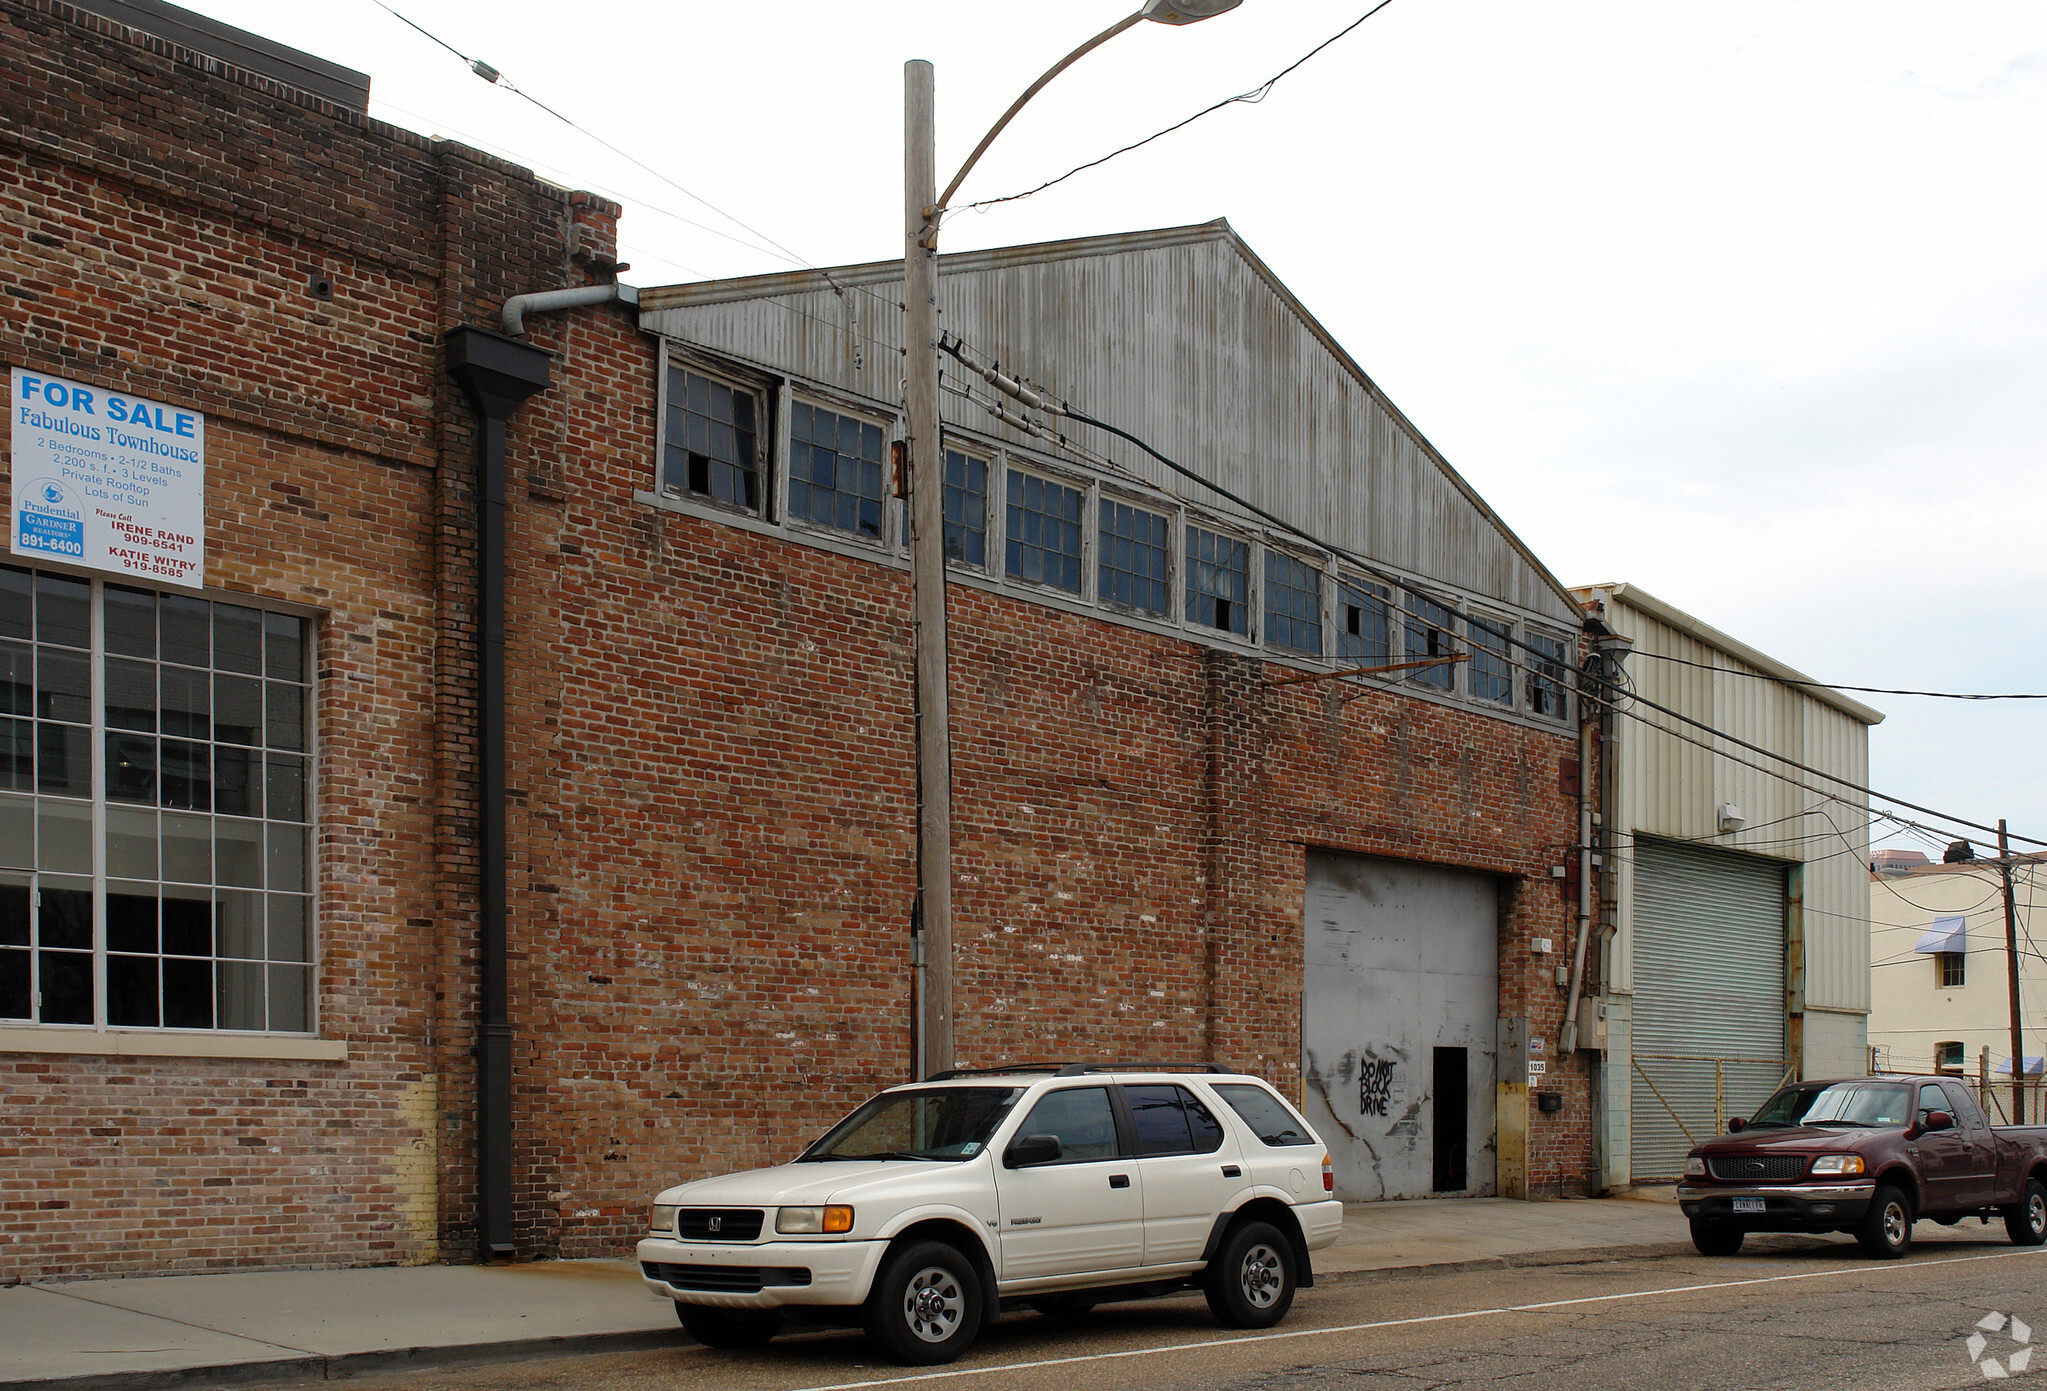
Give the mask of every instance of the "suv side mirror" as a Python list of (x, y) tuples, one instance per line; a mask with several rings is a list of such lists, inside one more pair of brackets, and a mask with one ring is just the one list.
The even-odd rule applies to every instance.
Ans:
[(1049, 1134), (1034, 1134), (1021, 1137), (1009, 1146), (1004, 1155), (1005, 1168), (1020, 1168), (1055, 1162), (1061, 1159), (1063, 1153), (1061, 1144), (1057, 1137)]
[(1745, 1129), (1748, 1123), (1744, 1117), (1728, 1117), (1726, 1124), (1727, 1132), (1731, 1134), (1739, 1133)]
[(1954, 1117), (1948, 1112), (1935, 1110), (1926, 1112), (1922, 1115), (1922, 1129), (1927, 1132), (1933, 1132), (1949, 1130), (1954, 1127)]

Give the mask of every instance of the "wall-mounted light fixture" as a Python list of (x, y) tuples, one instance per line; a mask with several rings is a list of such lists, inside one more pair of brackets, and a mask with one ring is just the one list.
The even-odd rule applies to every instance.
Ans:
[(1720, 834), (1727, 834), (1740, 830), (1745, 824), (1745, 817), (1738, 805), (1730, 802), (1721, 804), (1718, 811), (1718, 829)]

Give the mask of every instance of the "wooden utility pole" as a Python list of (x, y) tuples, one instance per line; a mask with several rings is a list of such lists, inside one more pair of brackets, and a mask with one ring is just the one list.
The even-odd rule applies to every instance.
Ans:
[(2004, 899), (2008, 960), (2008, 977), (2013, 1085), (2012, 1125), (2025, 1125), (2025, 1069), (2017, 928), (2013, 873), (2005, 820), (2001, 818), (1997, 823), (2000, 872)]
[(941, 436), (937, 352), (938, 275), (934, 137), (934, 69), (926, 60), (905, 63), (905, 387), (911, 480), (912, 582), (915, 650), (918, 892), (916, 921), (922, 957), (918, 1011), (917, 1079), (953, 1066), (953, 978), (951, 788), (947, 611), (942, 509), (945, 468)]

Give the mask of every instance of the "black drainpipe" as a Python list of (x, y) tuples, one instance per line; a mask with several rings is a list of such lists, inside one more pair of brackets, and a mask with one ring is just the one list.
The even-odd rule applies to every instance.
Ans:
[(480, 1251), (485, 1259), (513, 1257), (511, 1082), (512, 1041), (507, 982), (506, 762), (504, 657), (506, 477), (506, 442), (508, 421), (524, 399), (549, 386), (551, 353), (489, 330), (464, 325), (445, 337), (447, 370), (469, 397), (481, 424), (477, 500), (478, 727), (481, 931), (481, 987), (477, 1091), (478, 1195), (477, 1228)]

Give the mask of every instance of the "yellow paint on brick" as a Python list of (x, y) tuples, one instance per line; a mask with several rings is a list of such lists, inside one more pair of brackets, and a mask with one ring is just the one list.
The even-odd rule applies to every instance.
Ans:
[(402, 1231), (411, 1238), (403, 1258), (418, 1265), (438, 1261), (438, 1158), (437, 1153), (438, 1077), (429, 1073), (421, 1081), (401, 1087), (398, 1099), (401, 1117), (410, 1136), (391, 1154), (388, 1161), (397, 1195), (393, 1213)]

